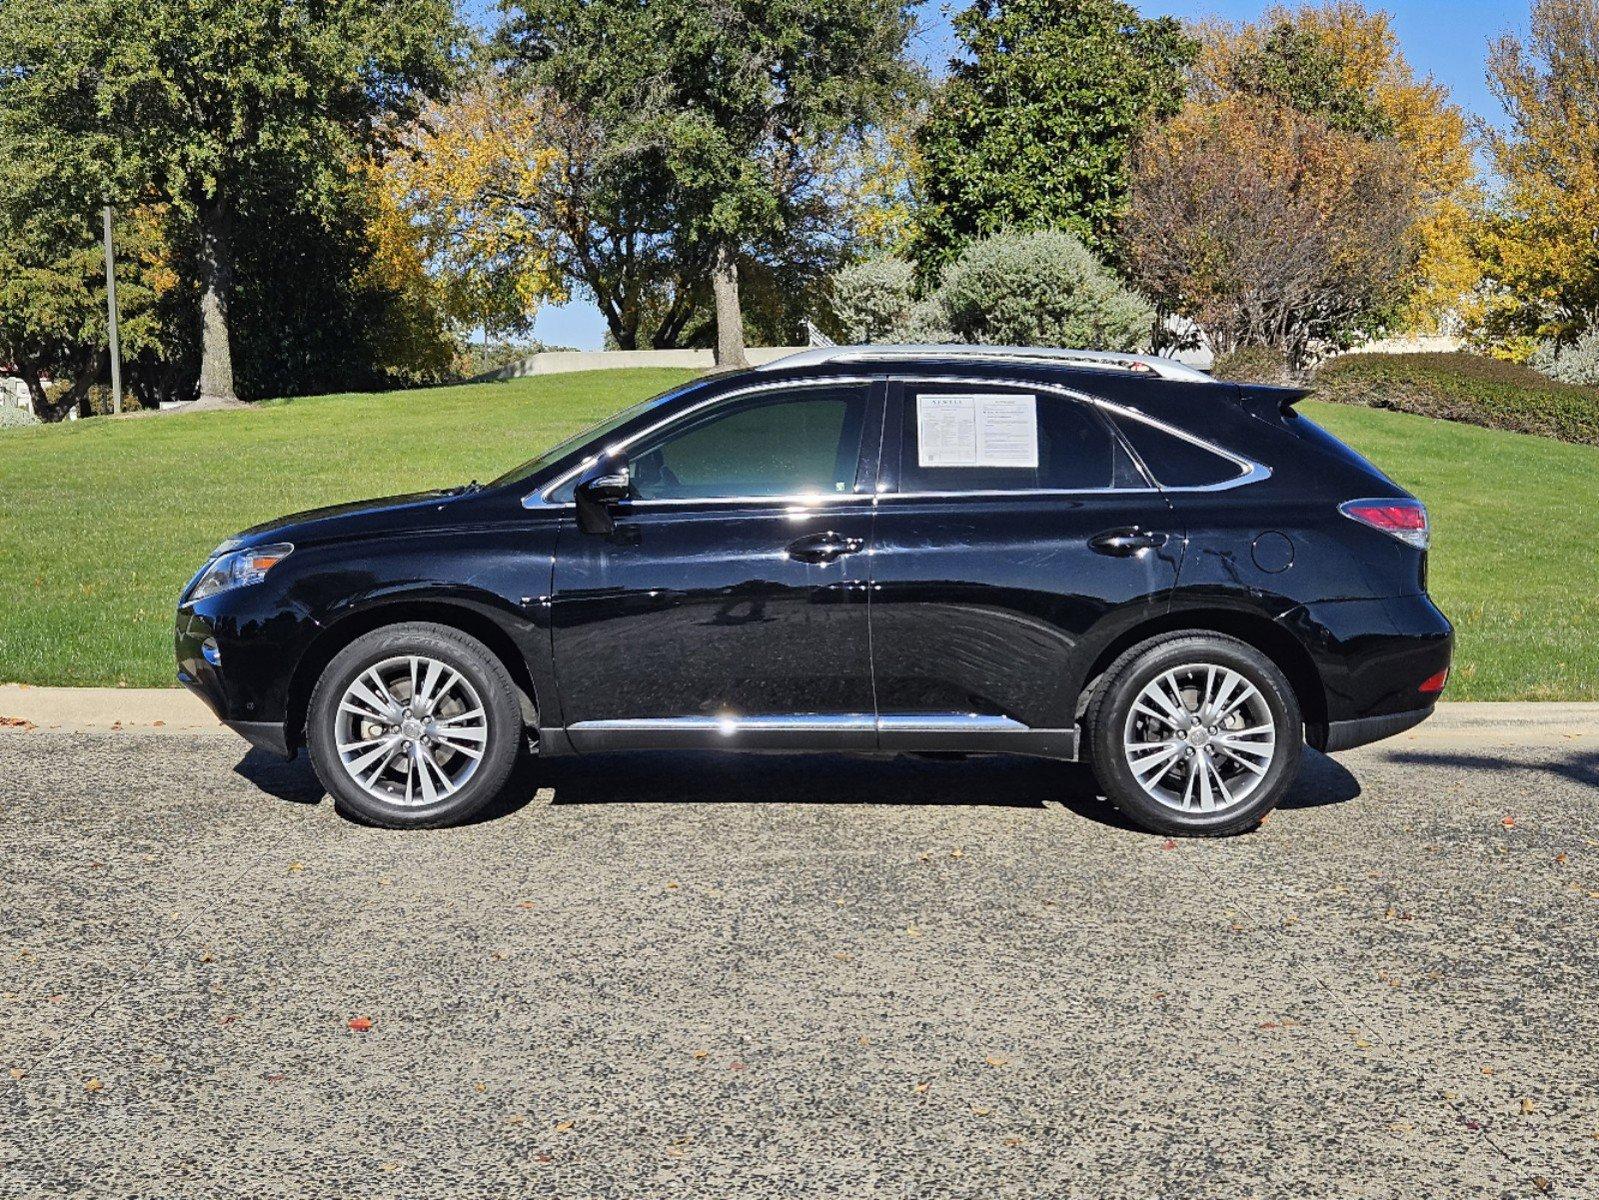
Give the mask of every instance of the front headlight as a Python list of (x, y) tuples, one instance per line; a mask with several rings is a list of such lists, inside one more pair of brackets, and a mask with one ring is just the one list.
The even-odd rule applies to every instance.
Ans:
[(293, 546), (287, 542), (220, 554), (208, 565), (190, 590), (186, 602), (192, 603), (231, 589), (260, 582), (269, 571), (293, 551)]

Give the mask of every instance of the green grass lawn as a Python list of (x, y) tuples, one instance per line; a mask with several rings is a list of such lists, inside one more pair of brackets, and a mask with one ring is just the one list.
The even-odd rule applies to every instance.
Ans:
[[(244, 527), (292, 511), (352, 498), (399, 493), (491, 477), (627, 404), (690, 377), (678, 371), (611, 371), (382, 395), (326, 397), (265, 404), (250, 411), (88, 422), (0, 433), (0, 680), (48, 684), (163, 686), (173, 683), (170, 640), (176, 594), (215, 543)], [(1432, 592), (1460, 630), (1457, 666), (1449, 694), (1458, 699), (1599, 699), (1599, 449), (1382, 411), (1309, 403), (1302, 410), (1359, 448), (1429, 503), (1436, 523)]]

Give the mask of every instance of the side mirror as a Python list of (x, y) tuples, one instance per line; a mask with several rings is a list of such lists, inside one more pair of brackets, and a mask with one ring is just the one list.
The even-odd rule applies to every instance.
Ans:
[(580, 478), (574, 489), (578, 528), (584, 533), (597, 534), (609, 534), (615, 530), (615, 521), (611, 506), (631, 496), (631, 480), (626, 457), (614, 455), (602, 459), (591, 466)]

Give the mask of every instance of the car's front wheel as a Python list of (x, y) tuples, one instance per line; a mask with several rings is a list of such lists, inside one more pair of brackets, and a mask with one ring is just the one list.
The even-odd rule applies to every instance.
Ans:
[(1291, 685), (1273, 661), (1243, 641), (1220, 635), (1181, 635), (1132, 648), (1108, 669), (1089, 706), (1087, 720), (1093, 769), (1109, 799), (1128, 817), (1148, 829), (1165, 834), (1220, 835), (1248, 829), (1281, 800), (1296, 778), (1303, 745), (1302, 715)]
[(477, 639), (450, 627), (426, 623), (407, 623), (381, 628), (356, 639), (329, 662), (314, 690), (307, 713), (307, 746), (317, 775), (341, 809), (371, 823), (392, 828), (436, 827), (463, 821), (492, 800), (506, 783), (523, 744), (523, 722), (515, 686), (501, 661)]

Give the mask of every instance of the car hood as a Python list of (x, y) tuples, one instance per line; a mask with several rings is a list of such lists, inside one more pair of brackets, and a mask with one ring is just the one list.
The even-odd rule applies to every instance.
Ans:
[(345, 503), (299, 512), (254, 526), (240, 533), (226, 545), (227, 549), (243, 548), (281, 541), (306, 544), (342, 538), (372, 536), (437, 527), (459, 522), (480, 492), (465, 492), (452, 489), (417, 493)]

